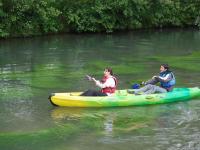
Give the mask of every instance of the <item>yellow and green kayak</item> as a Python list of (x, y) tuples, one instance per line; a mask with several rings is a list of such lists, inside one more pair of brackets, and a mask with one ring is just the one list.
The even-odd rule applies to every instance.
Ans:
[(78, 96), (82, 93), (80, 92), (60, 93), (52, 93), (49, 98), (51, 103), (54, 105), (58, 106), (77, 107), (104, 107), (135, 106), (147, 105), (156, 104), (160, 104), (173, 102), (184, 101), (200, 97), (200, 90), (197, 86), (193, 88), (174, 88), (173, 92), (144, 95), (138, 95), (130, 94), (127, 89), (123, 90), (117, 90), (115, 94), (111, 96)]

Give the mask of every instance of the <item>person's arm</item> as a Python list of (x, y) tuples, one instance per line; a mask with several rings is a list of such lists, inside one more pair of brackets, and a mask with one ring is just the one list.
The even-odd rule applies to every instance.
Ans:
[(95, 85), (101, 88), (112, 87), (116, 86), (115, 85), (115, 82), (113, 78), (108, 78), (110, 79), (107, 79), (105, 83), (101, 83), (101, 82), (96, 80), (95, 83), (97, 84)]
[(155, 76), (153, 76), (153, 78), (157, 78), (163, 81), (163, 82), (167, 82), (171, 80), (172, 78), (171, 74), (167, 74), (165, 77)]

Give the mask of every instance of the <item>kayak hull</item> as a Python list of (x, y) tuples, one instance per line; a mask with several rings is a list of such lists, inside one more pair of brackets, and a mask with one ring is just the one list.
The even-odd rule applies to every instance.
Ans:
[(82, 93), (80, 92), (60, 93), (54, 93), (50, 95), (49, 99), (52, 104), (56, 106), (77, 107), (110, 107), (131, 106), (140, 106), (145, 105), (160, 104), (173, 102), (184, 101), (200, 97), (200, 90), (197, 86), (193, 88), (175, 88), (172, 92), (164, 93), (153, 94), (143, 95), (137, 95), (131, 94), (126, 91), (128, 91), (127, 89), (123, 90), (117, 90), (115, 94), (112, 96), (78, 96)]

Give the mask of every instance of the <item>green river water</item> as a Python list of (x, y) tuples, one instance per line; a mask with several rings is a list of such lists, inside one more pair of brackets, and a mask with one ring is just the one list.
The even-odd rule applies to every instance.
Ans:
[(0, 144), (0, 150), (140, 150), (200, 150), (200, 99), (185, 102), (157, 105), (137, 107), (105, 108), (92, 109), (90, 108), (68, 108), (52, 106), (48, 100), (49, 94), (53, 92), (83, 91), (89, 88), (96, 88), (93, 84), (84, 79), (84, 75), (89, 74), (100, 79), (103, 73), (104, 67), (111, 66), (119, 81), (118, 89), (131, 88), (132, 83), (138, 83), (148, 79), (159, 72), (160, 63), (169, 63), (173, 72), (175, 73), (177, 81), (177, 87), (200, 87), (200, 31), (189, 29), (180, 30), (176, 29), (165, 30), (139, 31), (110, 34), (73, 34), (27, 38), (9, 39), (0, 41)]

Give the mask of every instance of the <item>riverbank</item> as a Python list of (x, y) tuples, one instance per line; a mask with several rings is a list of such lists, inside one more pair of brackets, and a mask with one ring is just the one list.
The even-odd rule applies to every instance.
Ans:
[(200, 27), (199, 7), (199, 3), (191, 0), (186, 1), (172, 0), (163, 1), (135, 0), (116, 1), (112, 0), (105, 1), (99, 0), (87, 0), (69, 1), (59, 0), (61, 1), (49, 0), (43, 0), (39, 1), (31, 0), (27, 0), (23, 1), (4, 1), (0, 2), (0, 38), (21, 37), (26, 37), (42, 35), (66, 33), (95, 33), (100, 32), (111, 33), (117, 31), (158, 28), (173, 27)]

